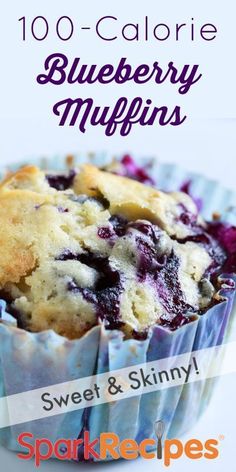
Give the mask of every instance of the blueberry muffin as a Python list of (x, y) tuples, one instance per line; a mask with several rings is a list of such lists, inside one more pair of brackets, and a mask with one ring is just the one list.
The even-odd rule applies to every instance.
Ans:
[(132, 179), (103, 170), (91, 165), (85, 165), (67, 174), (46, 173), (33, 166), (25, 167), (7, 177), (0, 186), (0, 298), (7, 301), (7, 311), (16, 318), (19, 327), (34, 332), (52, 329), (57, 333), (70, 339), (79, 338), (92, 327), (102, 322), (107, 329), (121, 329), (127, 337), (144, 338), (151, 327), (158, 324), (173, 330), (192, 321), (196, 313), (204, 313), (210, 306), (222, 302), (219, 293), (219, 276), (227, 265), (227, 252), (213, 235), (212, 227), (202, 219), (193, 200), (183, 192), (166, 193)]

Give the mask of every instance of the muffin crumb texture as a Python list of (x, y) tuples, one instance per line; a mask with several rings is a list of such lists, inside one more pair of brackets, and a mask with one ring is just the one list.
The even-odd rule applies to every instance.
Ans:
[(149, 185), (103, 170), (91, 165), (86, 165), (64, 174), (50, 172), (46, 173), (33, 166), (24, 167), (14, 174), (10, 174), (0, 185), (0, 298), (7, 300), (9, 312), (17, 318), (19, 327), (35, 332), (50, 329), (70, 339), (79, 338), (97, 323), (103, 323), (107, 329), (122, 329), (127, 337), (144, 338), (152, 325), (159, 324), (170, 329), (175, 329), (192, 320), (196, 313), (203, 312), (214, 303), (219, 302), (217, 280), (227, 258), (225, 252), (217, 241), (208, 231), (208, 226), (199, 215), (195, 204), (189, 196), (182, 192), (164, 193)]

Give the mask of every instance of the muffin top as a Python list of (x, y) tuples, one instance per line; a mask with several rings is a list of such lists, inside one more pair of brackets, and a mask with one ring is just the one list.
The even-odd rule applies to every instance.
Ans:
[(31, 331), (54, 330), (59, 334), (72, 339), (80, 337), (94, 325), (102, 322), (107, 329), (122, 329), (127, 336), (142, 338), (151, 326), (160, 324), (173, 330), (192, 320), (195, 314), (203, 312), (214, 303), (219, 301), (217, 277), (222, 271), (227, 255), (216, 239), (210, 235), (207, 225), (199, 215), (195, 204), (189, 196), (182, 192), (166, 193), (134, 180), (99, 169), (91, 165), (85, 165), (66, 174), (46, 173), (33, 166), (25, 167), (7, 177), (0, 186), (0, 298), (7, 300), (9, 312), (17, 318), (18, 326)]

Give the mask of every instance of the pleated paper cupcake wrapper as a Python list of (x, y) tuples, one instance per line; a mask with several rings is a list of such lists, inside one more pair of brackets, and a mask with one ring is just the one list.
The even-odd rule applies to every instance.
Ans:
[[(0, 328), (0, 396), (5, 396), (93, 375), (179, 355), (199, 350), (219, 345), (226, 342), (229, 336), (229, 330), (235, 310), (235, 291), (229, 290), (224, 292), (225, 300), (211, 308), (203, 315), (196, 316), (194, 321), (172, 332), (162, 326), (155, 326), (146, 341), (140, 341), (133, 339), (125, 340), (121, 331), (106, 331), (103, 326), (96, 326), (80, 339), (71, 341), (59, 336), (51, 330), (40, 333), (32, 333), (19, 329), (12, 324), (13, 318), (5, 312), (5, 302), (0, 302), (1, 317)], [(120, 439), (131, 438), (139, 442), (146, 438), (156, 438), (154, 431), (154, 422), (159, 419), (165, 422), (165, 437), (180, 437), (196, 422), (207, 406), (214, 390), (215, 380), (207, 379), (145, 394), (115, 402), (95, 406), (85, 410), (79, 410), (18, 425), (0, 429), (0, 442), (8, 448), (17, 451), (21, 450), (17, 441), (18, 435), (24, 431), (32, 433), (35, 438), (46, 437), (53, 442), (60, 438), (75, 439), (81, 435), (84, 429), (89, 429), (91, 440), (97, 438), (103, 432), (112, 432), (117, 434)], [(176, 190), (186, 181), (191, 179), (192, 184), (191, 188), (195, 196), (203, 199), (203, 215), (209, 218), (212, 211), (222, 212), (228, 220), (232, 221), (232, 208), (236, 201), (236, 195), (209, 181), (203, 177), (191, 175), (175, 166), (155, 164), (151, 174), (157, 182), (158, 187), (168, 190)], [(57, 158), (43, 162), (44, 168), (61, 170), (65, 169), (64, 158)], [(105, 156), (92, 156), (94, 164), (103, 164), (110, 159)], [(210, 371), (213, 360), (209, 357), (206, 361), (206, 371)], [(138, 163), (142, 165), (148, 160), (139, 158)], [(209, 201), (205, 205), (206, 188)], [(36, 165), (42, 164), (38, 159)], [(78, 162), (86, 161), (85, 157)], [(227, 207), (232, 207), (226, 213)]]
[[(11, 326), (6, 322), (0, 323), (1, 394), (2, 396), (9, 395), (68, 381), (139, 364), (185, 353), (190, 353), (196, 350), (219, 345), (224, 342), (229, 318), (232, 313), (233, 293), (229, 292), (227, 299), (209, 310), (205, 315), (199, 316), (191, 323), (171, 332), (162, 327), (156, 326), (148, 339), (144, 341), (124, 340), (121, 331), (107, 331), (101, 326), (95, 327), (79, 340), (69, 341), (51, 331), (33, 334)], [(89, 429), (91, 440), (97, 438), (103, 432), (112, 432), (117, 434), (120, 439), (131, 438), (140, 441), (146, 438), (155, 438), (153, 427), (157, 419), (164, 421), (167, 437), (179, 437), (196, 422), (209, 400), (214, 384), (210, 378), (193, 383), (145, 394), (115, 402), (98, 405), (86, 410), (80, 410), (14, 426), (0, 430), (0, 441), (6, 447), (17, 451), (21, 450), (16, 440), (19, 434), (26, 431), (32, 433), (35, 438), (47, 437), (53, 442), (60, 438), (77, 439), (83, 429)], [(206, 359), (206, 372), (211, 369), (212, 358)], [(2, 317), (5, 317), (2, 309)]]

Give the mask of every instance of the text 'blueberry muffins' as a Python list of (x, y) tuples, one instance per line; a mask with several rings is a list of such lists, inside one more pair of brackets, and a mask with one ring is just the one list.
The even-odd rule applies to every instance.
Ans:
[(8, 302), (8, 311), (17, 318), (18, 326), (36, 332), (50, 329), (70, 339), (79, 338), (97, 323), (103, 323), (107, 329), (122, 329), (128, 338), (144, 339), (150, 327), (159, 324), (173, 330), (193, 320), (195, 313), (202, 313), (213, 304), (220, 303), (218, 275), (227, 267), (228, 255), (213, 235), (212, 227), (199, 216), (196, 205), (189, 196), (181, 192), (165, 193), (129, 178), (103, 171), (92, 165), (85, 165), (67, 174), (46, 173), (33, 166), (25, 167), (5, 179), (0, 187), (0, 297)]

